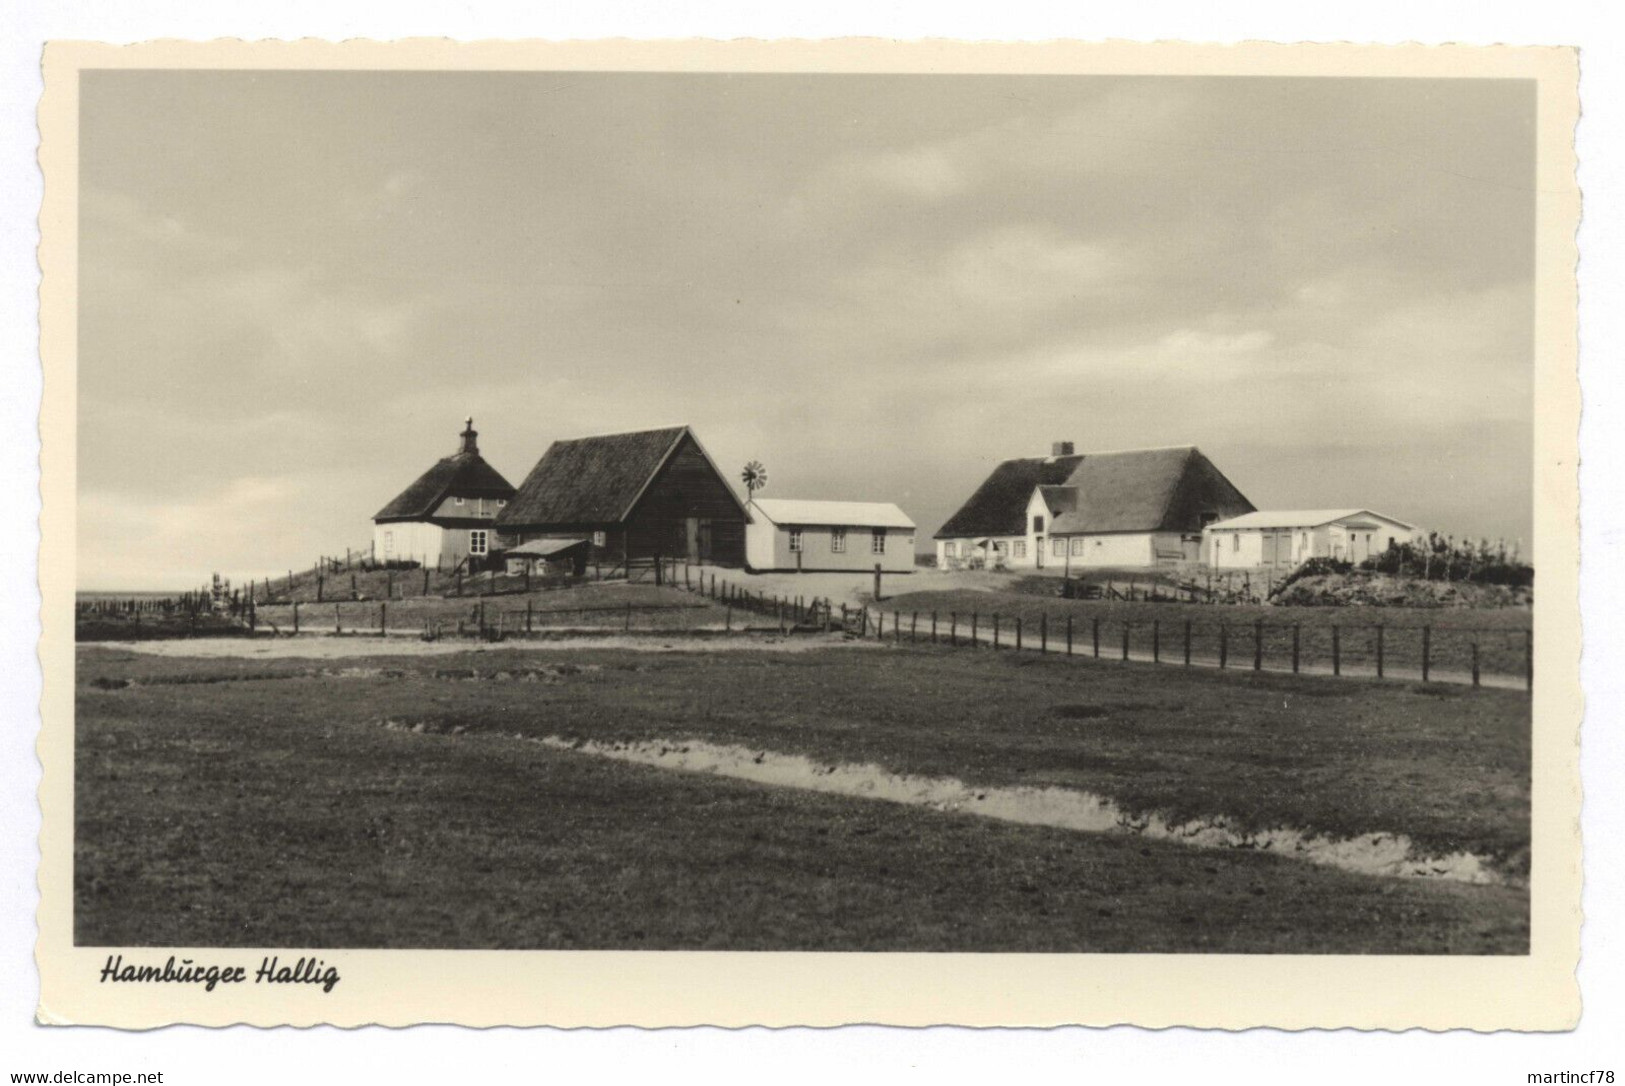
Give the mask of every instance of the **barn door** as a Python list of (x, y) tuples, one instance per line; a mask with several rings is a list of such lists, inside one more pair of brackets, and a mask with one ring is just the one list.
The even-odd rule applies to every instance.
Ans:
[(700, 518), (690, 517), (686, 521), (686, 556), (691, 561), (699, 561), (702, 557), (700, 549)]

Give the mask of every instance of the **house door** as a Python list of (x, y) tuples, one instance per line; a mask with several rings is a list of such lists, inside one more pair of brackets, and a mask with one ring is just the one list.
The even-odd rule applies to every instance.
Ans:
[(712, 550), (711, 533), (711, 521), (703, 518), (689, 517), (686, 522), (687, 538), (687, 553), (689, 560), (702, 562), (710, 559)]
[(1036, 564), (1036, 568), (1041, 569), (1045, 567), (1045, 552), (1046, 540), (1043, 535), (1036, 536), (1036, 548), (1035, 552)]

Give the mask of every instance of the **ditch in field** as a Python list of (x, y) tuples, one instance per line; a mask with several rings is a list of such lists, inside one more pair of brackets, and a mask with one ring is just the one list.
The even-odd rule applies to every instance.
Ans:
[[(1086, 791), (1053, 787), (973, 787), (953, 778), (896, 774), (874, 764), (827, 763), (800, 756), (694, 740), (609, 742), (514, 734), (510, 738), (578, 754), (684, 772), (716, 775), (764, 785), (896, 803), (1017, 823), (1092, 833), (1128, 834), (1200, 848), (1266, 853), (1360, 874), (1488, 885), (1508, 882), (1486, 858), (1463, 851), (1441, 856), (1418, 855), (1409, 836), (1374, 832), (1350, 839), (1331, 838), (1289, 828), (1243, 831), (1222, 815), (1172, 823), (1158, 814), (1131, 815), (1108, 798)], [(384, 720), (386, 730), (458, 736), (468, 733), (466, 727)]]

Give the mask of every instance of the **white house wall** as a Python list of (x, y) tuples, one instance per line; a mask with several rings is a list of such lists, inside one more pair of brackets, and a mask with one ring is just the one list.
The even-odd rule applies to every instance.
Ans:
[(1207, 531), (1203, 544), (1203, 560), (1215, 569), (1291, 568), (1313, 557), (1329, 557), (1358, 563), (1387, 549), (1391, 537), (1395, 543), (1412, 542), (1420, 533), (1398, 522), (1380, 516), (1362, 515), (1352, 519), (1357, 524), (1373, 524), (1374, 528), (1358, 528), (1336, 522), (1311, 528), (1253, 528), (1233, 530)]
[[(915, 565), (914, 551), (916, 534), (915, 529), (852, 527), (845, 528), (845, 547), (843, 551), (834, 550), (834, 528), (830, 526), (800, 526), (802, 550), (799, 555), (790, 548), (791, 527), (776, 525), (758, 513), (747, 527), (746, 554), (749, 565), (755, 570), (871, 571), (878, 562), (889, 573), (913, 572)], [(876, 554), (873, 550), (874, 531), (884, 532), (884, 553)]]

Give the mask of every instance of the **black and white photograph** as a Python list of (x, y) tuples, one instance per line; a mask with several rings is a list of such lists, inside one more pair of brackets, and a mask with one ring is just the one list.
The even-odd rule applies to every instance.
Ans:
[[(1058, 958), (1115, 970), (1147, 957), (1521, 962), (1536, 950), (1543, 858), (1532, 799), (1542, 685), (1567, 698), (1573, 580), (1571, 541), (1541, 528), (1539, 438), (1544, 383), (1564, 369), (1540, 336), (1541, 238), (1573, 193), (1540, 186), (1543, 84), (1533, 76), (897, 70), (412, 69), (364, 65), (88, 65), (76, 73), (71, 585), (71, 946), (105, 1001), (221, 963), (248, 967), (242, 982), (342, 994), (358, 951), (737, 952)], [(1576, 925), (1560, 872), (1552, 930)]]

